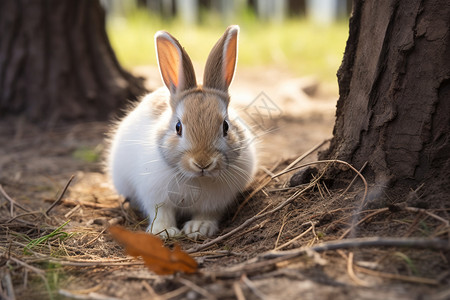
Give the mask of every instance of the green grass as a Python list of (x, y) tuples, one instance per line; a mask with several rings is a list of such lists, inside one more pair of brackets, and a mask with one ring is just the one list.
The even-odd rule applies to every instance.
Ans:
[(397, 251), (397, 252), (394, 253), (394, 256), (400, 258), (407, 266), (412, 273), (413, 274), (416, 276), (420, 275), (419, 274), (412, 259), (405, 254)]
[(68, 220), (57, 228), (52, 232), (51, 233), (29, 241), (28, 243), (24, 248), (24, 254), (30, 254), (29, 251), (30, 250), (36, 247), (45, 245), (49, 240), (53, 240), (57, 238), (63, 240), (67, 238), (70, 238), (73, 234), (62, 231), (62, 229), (71, 221), (69, 220)]
[[(290, 70), (297, 76), (315, 75), (321, 80), (329, 82), (336, 82), (336, 72), (341, 62), (348, 34), (348, 25), (346, 21), (342, 21), (330, 26), (319, 26), (305, 19), (290, 19), (282, 24), (268, 23), (262, 23), (249, 13), (244, 13), (229, 22), (232, 24), (239, 24), (241, 28), (239, 47), (239, 66), (274, 66)], [(226, 27), (217, 15), (207, 14), (202, 14), (202, 24), (194, 26), (185, 26), (178, 20), (163, 22), (159, 16), (150, 16), (146, 11), (135, 11), (128, 14), (127, 18), (111, 18), (107, 26), (108, 34), (119, 61), (127, 68), (140, 65), (156, 65), (156, 61), (153, 36), (157, 30), (166, 30), (179, 39), (194, 62), (204, 63), (210, 50), (214, 44), (223, 33)]]
[(94, 147), (81, 146), (74, 150), (72, 154), (72, 157), (76, 159), (81, 160), (85, 162), (92, 163), (100, 161), (101, 151), (100, 147), (96, 146), (98, 147), (92, 148)]

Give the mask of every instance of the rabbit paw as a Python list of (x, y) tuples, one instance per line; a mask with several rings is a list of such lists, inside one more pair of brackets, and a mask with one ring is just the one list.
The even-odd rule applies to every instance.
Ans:
[(171, 237), (174, 237), (180, 235), (181, 231), (176, 227), (163, 227), (159, 226), (156, 224), (154, 224), (153, 229), (150, 225), (147, 229), (147, 232), (157, 235), (161, 238), (163, 239), (167, 239)]
[(218, 230), (218, 226), (217, 221), (207, 220), (193, 220), (186, 222), (182, 230), (189, 238), (192, 238), (196, 240), (201, 236), (205, 237), (209, 237), (215, 234)]

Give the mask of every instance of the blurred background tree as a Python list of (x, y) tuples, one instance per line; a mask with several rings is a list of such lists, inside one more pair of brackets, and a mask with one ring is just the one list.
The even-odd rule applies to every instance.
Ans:
[(124, 70), (118, 62), (109, 42), (105, 29), (105, 15), (99, 1), (83, 0), (69, 0), (65, 1), (51, 0), (0, 0), (0, 116), (11, 115), (24, 115), (28, 121), (43, 121), (50, 124), (60, 120), (106, 120), (129, 99), (133, 99), (145, 92), (141, 81)]
[[(0, 2), (0, 116), (11, 115), (23, 115), (30, 121), (54, 122), (58, 120), (106, 120), (130, 99), (134, 99), (145, 92), (142, 82), (123, 69), (118, 61), (127, 68), (143, 65), (156, 65), (153, 36), (157, 30), (165, 29), (180, 37), (194, 60), (203, 62), (212, 46), (225, 27), (232, 23), (240, 24), (242, 28), (239, 63), (244, 66), (274, 66), (287, 69), (300, 76), (314, 74), (322, 81), (335, 83), (335, 72), (340, 63), (347, 32), (346, 21), (335, 22), (339, 19), (346, 20), (349, 8), (346, 0), (233, 0), (229, 1), (219, 0), (66, 0), (6, 0)], [(107, 23), (103, 7), (107, 13)]]

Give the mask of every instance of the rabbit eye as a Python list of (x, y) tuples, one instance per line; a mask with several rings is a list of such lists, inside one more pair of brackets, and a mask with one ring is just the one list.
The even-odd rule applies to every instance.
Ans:
[(181, 121), (179, 121), (176, 123), (176, 127), (175, 128), (178, 135), (181, 136), (182, 134), (182, 126)]
[(229, 128), (229, 125), (227, 121), (225, 120), (224, 119), (223, 126), (223, 135), (224, 137), (227, 136)]

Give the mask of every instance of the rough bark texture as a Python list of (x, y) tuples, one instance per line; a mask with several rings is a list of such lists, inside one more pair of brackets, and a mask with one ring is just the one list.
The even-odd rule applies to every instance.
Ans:
[(416, 188), (425, 182), (431, 191), (447, 191), (447, 201), (450, 183), (450, 2), (446, 0), (421, 0), (362, 1), (356, 0), (353, 5), (353, 14), (350, 21), (350, 33), (345, 52), (343, 62), (338, 72), (340, 95), (337, 106), (336, 120), (333, 138), (329, 149), (321, 154), (321, 158), (336, 158), (348, 161), (358, 168), (368, 161), (367, 176), (372, 178), (376, 184), (393, 188)]
[(127, 101), (145, 92), (141, 80), (135, 78), (121, 68), (108, 41), (105, 29), (105, 17), (104, 12), (98, 1), (86, 0), (3, 0), (0, 4), (0, 116), (11, 115), (24, 115), (31, 121), (47, 121), (83, 119), (104, 120)]

